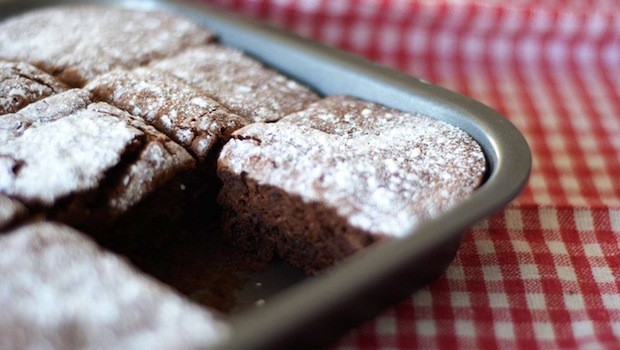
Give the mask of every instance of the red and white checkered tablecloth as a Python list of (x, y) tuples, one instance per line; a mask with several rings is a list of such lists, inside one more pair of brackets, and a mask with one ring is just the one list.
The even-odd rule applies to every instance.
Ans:
[(333, 344), (333, 349), (418, 348), (591, 348), (620, 349), (620, 4), (619, 0), (491, 1), (461, 0), (432, 1), (428, 0), (220, 0), (215, 2), (224, 7), (262, 19), (447, 87), (486, 103), (504, 115), (520, 129), (530, 144), (534, 159), (530, 182), (520, 197), (504, 210), (473, 227), (465, 237), (456, 258), (444, 275), (430, 285)]

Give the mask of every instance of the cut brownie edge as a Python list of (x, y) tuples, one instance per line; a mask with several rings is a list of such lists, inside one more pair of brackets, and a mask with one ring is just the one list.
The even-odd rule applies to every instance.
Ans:
[(192, 168), (194, 163), (193, 158), (189, 157), (190, 162), (171, 164), (172, 169), (156, 173), (144, 169), (143, 163), (148, 163), (149, 148), (158, 147), (149, 143), (137, 148), (123, 157), (117, 166), (107, 171), (99, 187), (88, 192), (78, 194), (58, 203), (50, 211), (48, 216), (54, 219), (68, 224), (93, 235), (99, 240), (107, 241), (116, 237), (131, 238), (139, 244), (154, 244), (161, 239), (160, 235), (170, 235), (191, 202), (189, 193), (192, 189), (190, 184), (195, 180)]
[[(117, 237), (135, 236), (132, 240), (140, 244), (155, 244), (165, 236), (170, 234), (192, 201), (190, 192), (195, 188), (195, 159), (179, 145), (140, 119), (105, 103), (95, 103), (88, 106), (89, 110), (97, 111), (122, 118), (130, 125), (144, 133), (144, 141), (130, 152), (126, 152), (116, 166), (108, 171), (99, 187), (89, 193), (80, 195), (65, 203), (56, 207), (52, 215), (56, 219), (95, 234), (99, 239), (104, 241)], [(142, 240), (146, 235), (150, 236), (148, 240)]]
[(248, 251), (256, 251), (263, 259), (271, 259), (276, 255), (311, 274), (316, 273), (361, 250), (372, 243), (387, 238), (387, 236), (368, 232), (353, 226), (334, 209), (320, 202), (309, 202), (300, 196), (294, 195), (275, 186), (260, 184), (244, 174), (240, 175), (221, 167), (217, 174), (224, 183), (225, 190), (220, 192), (219, 201), (223, 208), (223, 230), (225, 237), (235, 245)]

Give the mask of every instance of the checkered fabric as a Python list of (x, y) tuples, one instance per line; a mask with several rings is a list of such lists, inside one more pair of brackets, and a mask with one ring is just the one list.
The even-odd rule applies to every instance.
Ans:
[(333, 345), (333, 349), (418, 348), (620, 348), (620, 10), (620, 2), (612, 0), (501, 1), (357, 0), (305, 1), (283, 0), (223, 0), (216, 3), (391, 66), (472, 97), (493, 107), (515, 124), (527, 138), (534, 156), (533, 170), (529, 184), (518, 199), (501, 212), (476, 225), (466, 235), (455, 260), (442, 277), (416, 294), (349, 334)]

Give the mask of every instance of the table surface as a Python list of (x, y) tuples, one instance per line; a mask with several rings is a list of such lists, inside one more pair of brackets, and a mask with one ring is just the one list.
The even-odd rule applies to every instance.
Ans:
[(620, 14), (618, 1), (496, 1), (332, 0), (297, 1), (291, 0), (221, 0), (210, 2), (274, 24), (398, 69), (475, 98), (496, 109), (517, 126), (527, 139), (533, 152), (533, 169), (529, 184), (520, 196), (504, 210), (479, 223), (467, 233), (453, 263), (438, 280), (347, 335), (330, 347), (334, 349), (417, 348), (620, 348)]

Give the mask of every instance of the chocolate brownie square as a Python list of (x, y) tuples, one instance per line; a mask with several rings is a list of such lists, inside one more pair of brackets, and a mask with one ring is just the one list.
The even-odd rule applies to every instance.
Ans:
[(224, 233), (238, 245), (247, 249), (257, 249), (266, 256), (277, 254), (289, 262), (314, 272), (331, 265), (378, 240), (404, 237), (421, 222), (437, 216), (459, 203), (480, 185), (485, 171), (485, 159), (481, 149), (474, 139), (460, 129), (443, 122), (343, 96), (333, 96), (313, 104), (307, 109), (271, 124), (257, 123), (238, 130), (224, 147), (218, 161), (218, 175), (224, 183), (219, 199), (224, 211)]
[[(74, 89), (47, 98), (27, 106), (18, 113), (4, 115), (0, 120), (0, 193), (24, 204), (31, 208), (79, 227), (99, 229), (104, 233), (121, 217), (171, 183), (175, 183), (174, 190), (183, 196), (181, 185), (174, 182), (180, 176), (195, 169), (195, 161), (184, 149), (143, 121), (105, 103), (93, 103), (88, 92), (84, 90)], [(162, 206), (180, 207), (182, 203), (164, 202)]]
[(203, 308), (187, 301), (170, 288), (140, 273), (123, 259), (103, 250), (81, 233), (61, 224), (46, 222), (38, 222), (22, 226), (0, 235), (0, 336), (0, 349), (133, 349), (172, 348), (209, 348), (221, 342), (230, 335), (230, 329), (218, 313)]

